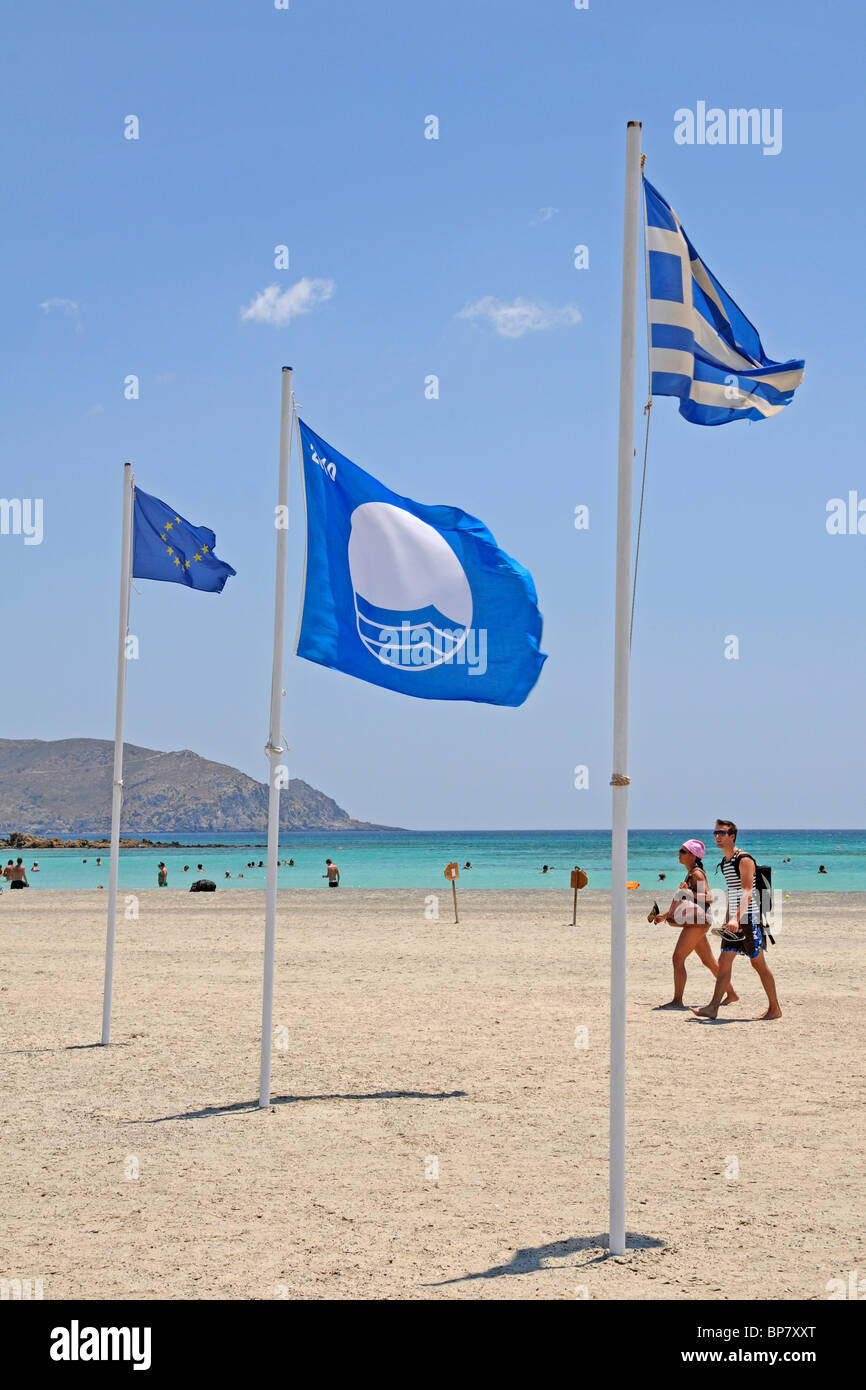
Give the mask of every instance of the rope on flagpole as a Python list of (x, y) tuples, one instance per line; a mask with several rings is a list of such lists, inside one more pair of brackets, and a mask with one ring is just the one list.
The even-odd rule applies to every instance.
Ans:
[(646, 426), (638, 523), (637, 528), (635, 560), (634, 564), (629, 636), (629, 649), (632, 642), (640, 545), (646, 481), (650, 419), (652, 403), (651, 397), (644, 408), (644, 414), (646, 418)]

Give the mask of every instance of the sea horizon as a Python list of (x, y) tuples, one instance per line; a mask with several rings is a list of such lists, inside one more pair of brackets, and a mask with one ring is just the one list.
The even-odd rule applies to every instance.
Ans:
[[(344, 830), (281, 831), (279, 860), (295, 859), (294, 867), (280, 866), (279, 887), (322, 887), (326, 856), (339, 862), (344, 887), (435, 891), (445, 887), (444, 868), (451, 860), (459, 863), (459, 888), (568, 890), (570, 869), (578, 865), (589, 873), (589, 888), (610, 888), (610, 830)], [(138, 890), (155, 887), (158, 861), (166, 863), (169, 888), (183, 888), (200, 876), (212, 879), (219, 888), (258, 889), (265, 887), (266, 833), (188, 832), (179, 840), (170, 832), (138, 834), (125, 830), (123, 838), (150, 838), (153, 846), (120, 850), (119, 889)], [(772, 867), (775, 891), (866, 891), (866, 829), (820, 828), (744, 829), (737, 842)], [(109, 849), (71, 847), (62, 849), (5, 850), (4, 859), (24, 857), (32, 888), (75, 889), (107, 888)], [(661, 893), (678, 885), (683, 872), (676, 856), (681, 842), (696, 833), (693, 828), (633, 829), (629, 833), (629, 879)], [(716, 867), (720, 854), (709, 840), (705, 860), (711, 887), (723, 883)], [(75, 838), (107, 838), (96, 831)]]

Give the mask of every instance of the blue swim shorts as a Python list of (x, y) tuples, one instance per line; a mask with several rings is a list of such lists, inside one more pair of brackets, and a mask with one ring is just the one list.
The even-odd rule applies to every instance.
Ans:
[(764, 948), (765, 944), (762, 928), (758, 925), (751, 925), (747, 924), (745, 928), (747, 935), (747, 939), (741, 946), (722, 945), (721, 952), (733, 952), (742, 953), (750, 959), (755, 959)]

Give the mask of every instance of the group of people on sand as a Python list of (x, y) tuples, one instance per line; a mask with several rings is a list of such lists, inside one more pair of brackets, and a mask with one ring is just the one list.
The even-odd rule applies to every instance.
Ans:
[[(738, 997), (731, 984), (733, 964), (738, 954), (746, 956), (757, 974), (767, 997), (768, 1008), (760, 1017), (765, 1020), (779, 1019), (781, 1013), (774, 979), (766, 960), (760, 894), (756, 879), (757, 866), (754, 857), (736, 846), (737, 825), (728, 819), (717, 819), (713, 833), (716, 847), (722, 854), (721, 865), (726, 885), (726, 910), (723, 924), (713, 927), (712, 906), (713, 897), (703, 865), (705, 846), (699, 839), (686, 839), (679, 851), (679, 859), (685, 871), (685, 876), (668, 909), (663, 913), (655, 903), (648, 920), (656, 924), (667, 923), (681, 928), (673, 954), (674, 996), (663, 1009), (683, 1009), (687, 976), (685, 961), (693, 951), (716, 979), (710, 1003), (691, 1011), (699, 1017), (715, 1019), (721, 1006), (736, 1002)], [(721, 950), (717, 960), (707, 938), (710, 931), (721, 939)]]

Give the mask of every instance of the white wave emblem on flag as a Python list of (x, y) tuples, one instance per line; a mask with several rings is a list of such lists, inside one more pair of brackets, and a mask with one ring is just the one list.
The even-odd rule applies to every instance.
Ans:
[(354, 594), (357, 631), (366, 648), (381, 662), (410, 671), (422, 671), (452, 662), (467, 640), (472, 621), (473, 607), (470, 585), (455, 552), (438, 531), (407, 510), (384, 502), (365, 502), (353, 510), (348, 548), (349, 567)]

